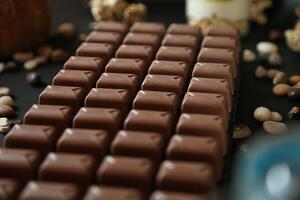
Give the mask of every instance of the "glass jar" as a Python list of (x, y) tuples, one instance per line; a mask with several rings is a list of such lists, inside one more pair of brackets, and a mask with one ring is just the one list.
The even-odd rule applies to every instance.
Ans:
[(212, 24), (219, 23), (228, 23), (236, 27), (240, 30), (242, 35), (247, 34), (248, 30), (249, 22), (250, 8), (250, 4), (251, 0), (186, 0), (186, 14), (189, 24), (197, 26), (200, 26), (204, 31), (206, 27)]

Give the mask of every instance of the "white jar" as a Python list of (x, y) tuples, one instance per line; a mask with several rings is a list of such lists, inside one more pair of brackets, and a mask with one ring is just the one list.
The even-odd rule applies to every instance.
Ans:
[(248, 21), (250, 13), (251, 0), (186, 0), (186, 13), (189, 24), (194, 25), (201, 26), (201, 28), (205, 28), (209, 25), (215, 23), (222, 23), (226, 22), (236, 27), (240, 30), (242, 34), (246, 34), (248, 31)]

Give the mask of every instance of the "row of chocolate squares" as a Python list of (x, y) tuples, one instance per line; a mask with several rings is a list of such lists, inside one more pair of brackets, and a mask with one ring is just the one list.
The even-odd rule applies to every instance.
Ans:
[[(157, 168), (152, 161), (146, 158), (129, 156), (107, 155), (99, 163), (93, 156), (84, 154), (64, 153), (59, 152), (55, 153), (49, 153), (42, 163), (37, 151), (20, 149), (10, 149), (8, 148), (0, 150), (0, 175), (1, 179), (7, 178), (15, 180), (20, 184), (25, 185), (28, 181), (32, 180), (67, 183), (71, 183), (76, 185), (83, 190), (84, 190), (92, 184), (97, 184), (105, 186), (124, 187), (132, 188), (136, 189), (146, 196), (155, 189), (196, 194), (207, 194), (215, 192), (218, 178), (216, 174), (216, 168), (207, 161), (199, 161), (165, 160)], [(206, 142), (203, 138), (202, 144), (209, 146), (216, 145), (215, 141), (206, 138)], [(35, 193), (43, 193), (36, 188)], [(186, 137), (185, 139), (193, 140), (193, 138)], [(221, 163), (217, 163), (219, 169)], [(192, 144), (197, 145), (194, 141)]]
[[(210, 200), (217, 199), (215, 194), (195, 194), (183, 192), (178, 192), (163, 190), (157, 190), (153, 191), (150, 195), (146, 195), (137, 189), (125, 187), (119, 187), (103, 185), (93, 185), (84, 190), (73, 184), (69, 183), (56, 182), (40, 181), (31, 181), (26, 184), (21, 184), (17, 181), (12, 179), (0, 179), (0, 196), (2, 200), (59, 200), (105, 200), (147, 200), (145, 199), (154, 200)], [(147, 196), (151, 196), (148, 199)]]
[[(150, 46), (155, 50), (160, 44), (161, 38), (165, 33), (165, 29), (164, 25), (160, 23), (138, 22), (136, 23), (129, 29), (128, 25), (114, 22), (100, 22), (94, 27), (94, 31), (84, 40), (89, 43), (109, 43), (113, 45), (114, 49), (121, 43), (124, 36), (129, 30), (129, 32), (123, 41), (123, 44), (132, 45), (145, 45)], [(229, 26), (221, 25), (212, 26), (206, 33), (207, 36), (204, 40), (202, 47), (223, 48), (232, 50), (238, 59), (238, 55), (240, 46), (239, 35), (237, 30)], [(198, 28), (190, 26), (186, 24), (171, 24), (168, 29), (165, 37), (161, 45), (165, 46), (188, 47), (194, 50), (199, 49), (198, 44), (202, 34), (200, 32)]]

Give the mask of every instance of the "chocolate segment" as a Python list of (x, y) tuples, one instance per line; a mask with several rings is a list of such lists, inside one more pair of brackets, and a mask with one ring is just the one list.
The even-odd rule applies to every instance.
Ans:
[(146, 65), (149, 65), (154, 56), (154, 51), (152, 47), (151, 46), (141, 45), (126, 45), (124, 44), (120, 46), (116, 52), (115, 57), (118, 58), (126, 58), (137, 59), (141, 59), (145, 61)]
[(134, 110), (131, 110), (126, 119), (124, 123), (124, 128), (127, 130), (147, 131), (152, 132), (157, 132), (161, 133), (164, 137), (164, 138), (168, 138), (170, 136), (172, 127), (173, 125), (173, 117), (171, 113), (158, 111), (135, 110)]
[(181, 112), (184, 113), (192, 113), (207, 114), (218, 115), (225, 119), (226, 125), (229, 123), (229, 110), (227, 104), (226, 98), (222, 95), (218, 94), (202, 93), (193, 92), (189, 92), (187, 93), (186, 93), (182, 102), (181, 108)]
[(146, 33), (128, 33), (124, 39), (123, 42), (123, 44), (136, 45), (144, 45), (153, 47), (153, 49), (157, 49), (160, 44), (161, 38), (160, 40), (160, 36), (156, 34)]
[(158, 164), (161, 159), (162, 159), (164, 142), (162, 137), (161, 134), (153, 132), (134, 131), (122, 130), (123, 131), (119, 131), (113, 142), (111, 146), (111, 151), (113, 155), (127, 156), (138, 157), (142, 157), (150, 159), (154, 164)]
[(15, 180), (13, 179), (9, 179), (1, 178), (0, 181), (0, 196), (1, 200), (15, 200), (17, 198), (18, 194), (21, 189), (21, 185)]
[(162, 36), (165, 32), (165, 28), (163, 24), (162, 23), (148, 22), (135, 22), (130, 29), (130, 32), (139, 33), (151, 33), (156, 34), (160, 36)]
[(166, 151), (167, 159), (172, 160), (178, 160), (196, 162), (206, 162), (211, 164), (214, 168), (214, 172), (218, 178), (221, 178), (222, 170), (222, 158), (221, 149), (218, 143), (214, 138), (208, 137), (190, 136), (180, 135), (176, 135), (172, 137), (172, 138), (168, 146)]
[(119, 110), (118, 109), (100, 108), (93, 108), (83, 107), (85, 108), (81, 108), (73, 120), (73, 127), (76, 128), (98, 129), (102, 129), (108, 131), (111, 136), (112, 136), (116, 133), (120, 126), (121, 122), (121, 114)]
[(121, 89), (125, 89), (129, 91), (130, 93), (130, 95), (132, 95), (136, 94), (139, 83), (139, 78), (137, 75), (133, 74), (112, 73), (103, 73), (97, 82), (97, 88), (102, 88)]
[(178, 76), (160, 75), (155, 75), (157, 74), (153, 75), (147, 75), (143, 83), (142, 84), (142, 90), (148, 90), (166, 92), (172, 92), (176, 93), (180, 98), (183, 92), (184, 81), (182, 77)]
[(119, 73), (136, 74), (139, 78), (143, 78), (146, 72), (147, 68), (147, 67), (144, 61), (140, 59), (134, 59), (118, 58), (114, 58), (110, 60), (105, 69), (105, 72), (110, 73)]
[(71, 108), (67, 106), (44, 105), (33, 105), (27, 113), (25, 114), (24, 119), (24, 124), (39, 125), (50, 125), (55, 127), (59, 130), (61, 130), (65, 128), (71, 124), (72, 112)]
[(144, 198), (141, 192), (140, 193), (137, 189), (127, 188), (118, 187), (100, 186), (91, 186), (88, 190), (86, 194), (83, 199), (84, 200), (115, 200), (119, 199), (126, 200), (144, 200)]
[(170, 46), (185, 47), (189, 47), (193, 49), (198, 49), (199, 39), (199, 38), (193, 35), (189, 35), (171, 34), (167, 34), (164, 38), (162, 42), (162, 45), (165, 46)]
[(190, 71), (188, 66), (185, 62), (171, 61), (162, 61), (157, 60), (153, 61), (150, 67), (148, 72), (149, 74), (168, 75), (179, 76), (186, 80), (187, 77)]
[(76, 56), (82, 56), (95, 57), (99, 57), (105, 60), (106, 61), (108, 61), (113, 55), (115, 47), (111, 44), (107, 43), (88, 43), (84, 42), (86, 43), (82, 43), (80, 47), (76, 50)]
[(96, 80), (96, 76), (94, 72), (89, 71), (71, 70), (60, 70), (57, 74), (53, 79), (53, 85), (58, 86), (65, 86), (82, 87), (84, 91), (85, 95), (94, 85)]
[(210, 164), (198, 162), (196, 163), (191, 162), (175, 161), (169, 161), (167, 160), (162, 163), (160, 167), (159, 171), (156, 177), (156, 184), (157, 188), (163, 190), (178, 191), (190, 193), (204, 193), (213, 191), (215, 187), (215, 182), (216, 178), (215, 178), (213, 173), (213, 169)]
[(184, 24), (172, 23), (169, 27), (167, 31), (170, 34), (176, 34), (189, 35), (193, 35), (197, 37), (201, 36), (200, 30), (198, 28)]
[(79, 200), (81, 195), (80, 194), (80, 189), (75, 186), (71, 184), (60, 183), (56, 182), (32, 181), (30, 181), (26, 186), (18, 199), (19, 200)]
[(8, 178), (15, 179), (22, 182), (26, 182), (36, 177), (36, 173), (40, 159), (39, 154), (35, 151), (31, 150), (15, 149), (1, 149), (0, 152), (0, 177), (4, 178)]
[(105, 66), (105, 62), (103, 59), (95, 57), (87, 57), (75, 56), (71, 56), (68, 61), (64, 64), (64, 69), (67, 70), (76, 70), (87, 71), (91, 71), (95, 73), (98, 78), (102, 72), (103, 73)]
[(46, 155), (49, 152), (54, 150), (55, 144), (56, 141), (59, 136), (59, 134), (56, 129), (52, 126), (48, 126), (26, 125), (15, 125), (7, 135), (5, 138), (4, 143), (4, 147), (7, 148), (30, 149), (38, 151), (42, 156)]
[(209, 27), (207, 31), (206, 29), (206, 35), (211, 36), (225, 36), (234, 38), (239, 44), (240, 39), (240, 35), (237, 29), (233, 28), (232, 26), (226, 25), (213, 25)]
[(230, 66), (228, 64), (216, 63), (196, 63), (193, 70), (192, 77), (212, 78), (225, 79), (226, 79), (231, 86), (232, 90), (233, 92), (234, 90), (234, 80), (233, 76), (231, 72)]
[(230, 65), (231, 68), (231, 72), (236, 79), (237, 73), (236, 62), (235, 58), (234, 53), (233, 51), (229, 49), (211, 48), (202, 48), (199, 53), (198, 56), (198, 62), (218, 63), (226, 64)]
[(49, 153), (46, 158), (40, 166), (38, 173), (38, 179), (44, 181), (59, 182), (72, 183), (83, 186), (87, 186), (92, 183), (93, 177), (95, 172), (96, 166), (94, 159), (90, 156), (81, 154), (57, 153)]
[(175, 93), (169, 92), (163, 92), (151, 91), (141, 90), (137, 93), (136, 97), (133, 102), (133, 109), (147, 110), (168, 111), (172, 113), (176, 113), (178, 108), (178, 97)]
[(110, 108), (114, 108), (118, 109), (124, 114), (128, 112), (129, 103), (130, 95), (128, 91), (129, 90), (121, 89), (115, 89), (97, 88), (93, 88), (87, 96), (85, 100), (85, 106), (88, 107)]
[(205, 36), (202, 43), (202, 47), (213, 48), (218, 48), (229, 49), (235, 52), (235, 54), (239, 53), (239, 45), (235, 39), (231, 37), (219, 36)]
[(193, 64), (194, 60), (194, 50), (188, 47), (183, 47), (165, 46), (161, 46), (158, 51), (156, 55), (156, 59), (159, 60), (177, 61), (181, 61), (186, 62), (190, 66)]
[(183, 113), (179, 118), (176, 129), (176, 133), (179, 135), (184, 135), (201, 136), (212, 137), (216, 139), (219, 145), (221, 145), (222, 149), (222, 154), (225, 155), (227, 151), (227, 147), (228, 141), (227, 134), (224, 123), (225, 125), (224, 119), (219, 116), (212, 115), (194, 114), (189, 114)]
[(156, 190), (158, 191), (154, 191), (151, 195), (150, 200), (208, 200), (212, 198), (207, 197), (204, 195), (194, 194), (186, 193), (174, 192), (166, 191)]
[(77, 112), (80, 107), (82, 104), (84, 96), (84, 92), (82, 88), (80, 87), (57, 86), (47, 86), (45, 90), (40, 94), (39, 99), (39, 104), (52, 105), (64, 105), (69, 106), (72, 108), (73, 112)]
[(115, 49), (121, 42), (122, 40), (122, 35), (120, 33), (112, 32), (103, 32), (93, 31), (86, 37), (85, 41), (89, 43), (109, 43), (113, 45)]
[(201, 78), (192, 78), (189, 85), (188, 90), (190, 92), (208, 93), (221, 94), (226, 98), (226, 101), (228, 105), (229, 111), (231, 111), (232, 107), (232, 103), (231, 88), (228, 83), (225, 79), (202, 78)]
[(110, 138), (108, 133), (106, 131), (102, 130), (79, 129), (72, 129), (68, 128), (70, 129), (66, 129), (62, 135), (57, 143), (57, 151), (60, 152), (72, 153), (85, 154), (93, 155), (97, 160), (99, 159), (101, 160), (107, 152)]
[(123, 23), (121, 23), (113, 21), (101, 21), (97, 23), (93, 28), (95, 31), (108, 32), (112, 32), (121, 33), (123, 35), (127, 32), (129, 28), (127, 24)]
[(106, 156), (97, 172), (97, 182), (103, 185), (112, 186), (123, 187), (127, 187), (139, 189), (145, 193), (148, 193), (152, 184), (153, 174), (153, 168), (152, 164), (148, 159), (138, 158), (125, 157), (115, 156)]

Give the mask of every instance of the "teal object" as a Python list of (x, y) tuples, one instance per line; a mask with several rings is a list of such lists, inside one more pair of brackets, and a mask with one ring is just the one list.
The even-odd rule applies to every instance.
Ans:
[(260, 138), (260, 140), (265, 142), (254, 145), (251, 153), (243, 155), (239, 162), (234, 179), (234, 187), (233, 185), (234, 200), (296, 200), (300, 199), (300, 135), (293, 135), (288, 137), (279, 137), (266, 143), (270, 138), (265, 140)]

